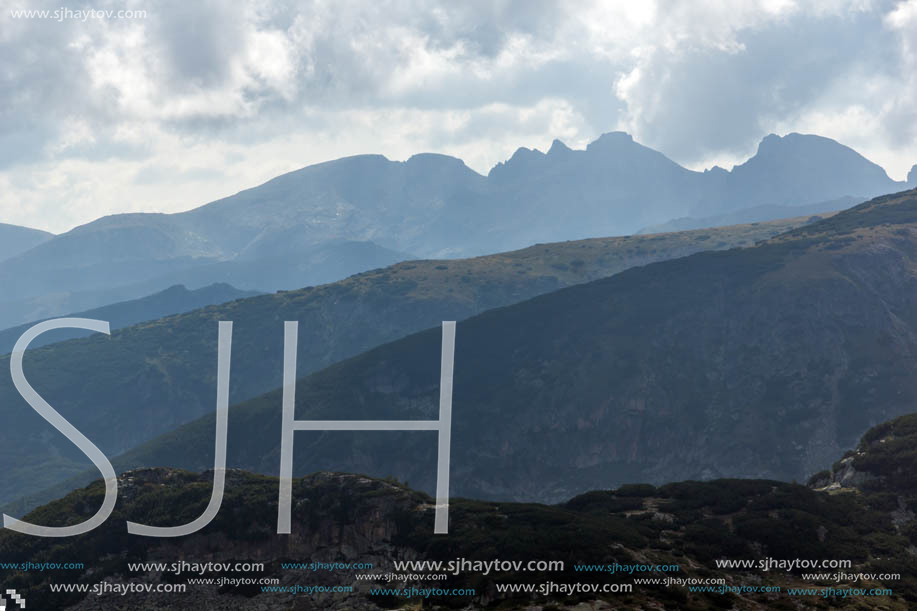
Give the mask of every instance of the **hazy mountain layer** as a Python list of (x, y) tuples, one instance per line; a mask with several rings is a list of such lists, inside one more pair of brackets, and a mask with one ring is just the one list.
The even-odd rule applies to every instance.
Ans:
[[(214, 409), (217, 320), (234, 320), (233, 369), (230, 392), (233, 402), (256, 396), (281, 385), (283, 320), (300, 321), (299, 374), (304, 375), (384, 343), (450, 319), (461, 320), (491, 308), (512, 304), (549, 291), (614, 274), (627, 268), (705, 250), (747, 245), (808, 221), (803, 219), (674, 234), (601, 239), (540, 245), (514, 252), (466, 260), (407, 262), (323, 286), (251, 298), (134, 326), (114, 332), (111, 337), (98, 336), (43, 347), (25, 354), (25, 374), (39, 393), (112, 457)], [(0, 472), (0, 500), (7, 501), (38, 491), (86, 467), (85, 459), (68, 441), (42, 420), (16, 393), (9, 376), (0, 376), (0, 458), (5, 469)], [(8, 357), (0, 359), (0, 371), (9, 370)]]
[[(850, 447), (869, 426), (913, 410), (917, 395), (917, 190), (879, 198), (749, 248), (704, 253), (632, 269), (612, 277), (568, 288), (470, 318), (457, 326), (452, 435), (452, 485), (454, 494), (479, 498), (556, 501), (592, 488), (613, 487), (625, 482), (742, 477), (801, 480)], [(435, 328), (372, 350), (298, 381), (296, 402), (298, 419), (433, 419), (438, 414), (440, 329)], [(297, 473), (336, 469), (399, 477), (425, 490), (434, 490), (435, 436), (422, 433), (300, 433), (294, 455)], [(230, 464), (272, 474), (279, 469), (280, 395), (279, 390), (235, 407), (230, 416)], [(127, 454), (121, 466), (163, 465), (205, 469), (212, 458), (213, 417), (208, 416)]]
[[(387, 266), (414, 257), (386, 249), (370, 242), (330, 241), (298, 250), (296, 246), (280, 241), (277, 249), (286, 253), (281, 255), (267, 251), (259, 258), (220, 261), (214, 258), (181, 258), (152, 261), (135, 260), (130, 262), (113, 263), (99, 262), (75, 270), (66, 267), (68, 261), (79, 259), (79, 255), (60, 253), (52, 258), (51, 267), (33, 269), (23, 273), (34, 262), (18, 263), (19, 277), (0, 300), (0, 321), (8, 325), (31, 320), (58, 317), (69, 312), (92, 309), (118, 302), (138, 299), (181, 283), (194, 290), (213, 284), (226, 283), (254, 292), (269, 292), (327, 283), (370, 269)], [(21, 297), (29, 292), (25, 285), (35, 283), (56, 287), (53, 291), (32, 297)]]
[(636, 233), (640, 234), (646, 234), (688, 230), (782, 219), (808, 215), (816, 215), (839, 211), (863, 202), (861, 198), (845, 197), (839, 199), (802, 206), (761, 205), (734, 211), (724, 214), (700, 218), (694, 217), (682, 217), (657, 225), (646, 227)]
[(22, 253), (32, 248), (53, 238), (53, 234), (44, 231), (18, 226), (0, 223), (0, 261), (1, 261)]
[[(70, 314), (66, 316), (108, 321), (111, 331), (142, 322), (157, 319), (175, 314), (184, 313), (210, 305), (228, 302), (237, 299), (254, 296), (256, 293), (249, 291), (241, 291), (227, 284), (215, 284), (199, 289), (190, 291), (182, 285), (177, 285), (141, 299), (118, 303), (91, 310)], [(69, 339), (88, 336), (93, 332), (76, 329), (58, 329), (38, 336), (29, 345), (30, 349)], [(0, 331), (0, 354), (10, 353), (22, 334), (39, 321)]]
[[(192, 288), (215, 282), (228, 282), (242, 289), (273, 290), (329, 281), (406, 258), (386, 259), (386, 253), (410, 253), (423, 258), (471, 256), (522, 248), (534, 243), (626, 234), (682, 216), (707, 217), (756, 206), (799, 206), (845, 197), (867, 197), (902, 189), (905, 185), (891, 180), (880, 167), (833, 140), (810, 135), (767, 136), (755, 156), (733, 170), (689, 171), (658, 152), (634, 142), (629, 135), (618, 132), (603, 135), (584, 150), (571, 150), (557, 140), (546, 154), (522, 148), (484, 177), (470, 170), (459, 158), (424, 153), (399, 163), (377, 155), (362, 155), (314, 165), (278, 177), (260, 186), (180, 214), (123, 214), (106, 217), (67, 232), (0, 265), (0, 286), (5, 287), (5, 304), (0, 304), (0, 327), (140, 296), (181, 282)], [(309, 253), (330, 243), (349, 245), (368, 242), (383, 250), (382, 256), (344, 255), (356, 259), (350, 268), (315, 279), (330, 264), (317, 261), (291, 278), (275, 278), (278, 263), (310, 259)], [(209, 270), (197, 285), (188, 280), (203, 269)], [(83, 295), (83, 303), (59, 301), (74, 294)], [(120, 292), (117, 299), (106, 299), (114, 289)], [(140, 293), (128, 289), (142, 284)]]

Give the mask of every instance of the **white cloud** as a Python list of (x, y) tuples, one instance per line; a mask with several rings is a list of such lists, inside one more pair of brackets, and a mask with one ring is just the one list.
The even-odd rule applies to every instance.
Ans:
[(348, 154), (378, 152), (398, 160), (425, 150), (457, 155), (482, 174), (520, 146), (547, 148), (555, 136), (578, 148), (603, 132), (620, 128), (690, 167), (729, 166), (749, 155), (764, 134), (794, 130), (831, 136), (858, 149), (901, 178), (917, 157), (917, 2), (749, 0), (610, 2), (598, 0), (573, 4), (547, 0), (503, 0), (498, 2), (348, 1), (167, 2), (155, 5), (101, 1), (96, 8), (146, 9), (147, 19), (80, 22), (10, 19), (11, 2), (0, 2), (0, 189), (0, 219), (59, 231), (108, 213), (133, 210), (170, 211), (190, 208), (304, 165)]

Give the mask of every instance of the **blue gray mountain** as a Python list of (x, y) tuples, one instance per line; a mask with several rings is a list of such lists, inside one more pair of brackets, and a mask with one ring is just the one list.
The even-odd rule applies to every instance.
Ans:
[[(802, 480), (852, 447), (871, 426), (914, 411), (917, 390), (917, 189), (878, 198), (746, 248), (704, 252), (630, 269), (610, 277), (569, 287), (459, 321), (456, 335), (450, 487), (457, 497), (554, 502), (590, 489), (610, 489), (629, 482), (663, 482), (731, 477)], [(295, 387), (297, 420), (430, 420), (438, 414), (441, 331), (436, 327), (384, 345), (300, 379)], [(395, 477), (431, 492), (435, 487), (436, 446), (433, 439), (414, 432), (383, 433), (314, 431), (297, 433), (294, 474), (326, 469)], [(278, 472), (282, 391), (276, 390), (231, 408), (228, 464), (265, 473)], [(115, 461), (127, 467), (163, 465), (202, 470), (212, 465), (213, 409), (205, 417), (153, 440)]]
[(760, 205), (711, 216), (697, 217), (688, 216), (677, 218), (662, 224), (642, 228), (636, 234), (654, 234), (705, 228), (721, 227), (740, 224), (762, 222), (806, 216), (816, 216), (824, 213), (845, 210), (861, 202), (859, 197), (843, 197), (833, 200), (800, 206)]
[[(27, 321), (56, 317), (69, 312), (93, 309), (109, 304), (136, 300), (180, 283), (194, 290), (216, 283), (228, 283), (256, 293), (324, 284), (369, 269), (374, 269), (412, 258), (409, 254), (391, 251), (371, 242), (332, 240), (301, 248), (285, 240), (284, 231), (278, 231), (276, 249), (285, 254), (266, 254), (260, 257), (205, 257), (177, 256), (173, 258), (158, 258), (150, 247), (148, 257), (129, 251), (143, 249), (143, 235), (150, 227), (136, 227), (99, 232), (99, 240), (112, 239), (119, 243), (105, 249), (94, 246), (91, 239), (73, 238), (69, 241), (49, 242), (46, 249), (32, 255), (10, 259), (6, 268), (0, 264), (4, 292), (0, 298), (0, 326), (17, 326)], [(84, 243), (89, 251), (97, 247), (98, 256), (79, 257)], [(127, 246), (135, 235), (137, 246)], [(81, 260), (84, 265), (73, 265)]]
[(556, 140), (547, 153), (522, 148), (483, 177), (470, 169), (461, 160), (443, 155), (421, 154), (399, 163), (378, 155), (363, 155), (317, 164), (276, 178), (260, 186), (180, 214), (124, 214), (105, 217), (67, 232), (0, 264), (0, 283), (5, 289), (0, 306), (0, 327), (145, 295), (180, 282), (192, 289), (223, 280), (241, 289), (270, 291), (323, 283), (416, 256), (446, 258), (471, 256), (520, 248), (536, 243), (634, 233), (643, 227), (686, 216), (711, 216), (756, 206), (801, 206), (844, 197), (863, 198), (903, 189), (906, 183), (892, 181), (883, 169), (847, 147), (824, 137), (795, 134), (765, 137), (754, 156), (730, 172), (719, 168), (704, 172), (691, 171), (618, 131), (601, 136), (584, 150), (573, 150)]
[(52, 233), (26, 227), (0, 223), (0, 261), (1, 261), (22, 253), (54, 237)]
[[(67, 316), (107, 321), (112, 331), (131, 325), (183, 313), (213, 305), (257, 295), (255, 291), (242, 291), (224, 283), (217, 283), (192, 291), (181, 285), (177, 285), (140, 299), (112, 304), (91, 310), (70, 314)], [(59, 329), (39, 335), (29, 345), (30, 349), (65, 340), (89, 336), (92, 332), (76, 329)], [(18, 340), (27, 330), (40, 321), (35, 321), (0, 331), (0, 354), (9, 354)]]

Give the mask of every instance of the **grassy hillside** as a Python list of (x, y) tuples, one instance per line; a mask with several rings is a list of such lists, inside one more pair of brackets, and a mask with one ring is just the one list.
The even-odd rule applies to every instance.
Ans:
[[(588, 240), (534, 246), (520, 251), (464, 260), (408, 262), (362, 274), (332, 284), (251, 298), (137, 325), (113, 332), (111, 337), (97, 336), (43, 347), (25, 354), (25, 372), (30, 382), (42, 396), (111, 457), (214, 409), (217, 320), (235, 321), (231, 397), (234, 402), (252, 398), (281, 384), (283, 320), (300, 321), (299, 375), (307, 374), (386, 342), (432, 326), (445, 319), (461, 320), (488, 309), (514, 303), (546, 292), (614, 274), (628, 268), (710, 249), (745, 246), (809, 221), (800, 219), (670, 234)], [(77, 450), (30, 409), (14, 390), (9, 376), (0, 376), (0, 465), (0, 503), (28, 495), (84, 470), (88, 464)], [(8, 357), (0, 357), (0, 372), (9, 370)]]

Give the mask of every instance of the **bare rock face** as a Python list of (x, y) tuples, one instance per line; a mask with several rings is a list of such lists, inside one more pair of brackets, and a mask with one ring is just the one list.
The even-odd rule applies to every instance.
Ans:
[[(865, 434), (855, 450), (850, 451), (830, 468), (815, 475), (809, 480), (809, 487), (833, 494), (851, 493), (888, 499), (878, 504), (888, 515), (896, 531), (905, 534), (917, 515), (914, 510), (917, 506), (917, 478), (913, 475), (917, 466), (917, 455), (912, 451), (917, 445), (917, 414), (910, 414), (882, 424), (872, 429)], [(914, 553), (911, 545), (909, 553)]]
[(834, 491), (841, 489), (861, 489), (866, 483), (879, 479), (876, 475), (860, 471), (855, 468), (854, 462), (856, 454), (847, 456), (834, 465), (833, 470), (821, 472), (811, 478), (809, 485), (817, 490)]

